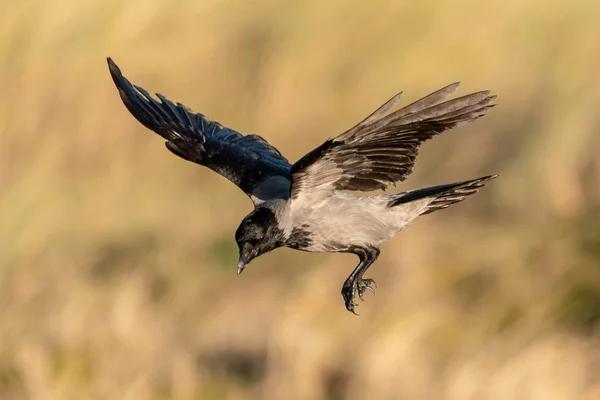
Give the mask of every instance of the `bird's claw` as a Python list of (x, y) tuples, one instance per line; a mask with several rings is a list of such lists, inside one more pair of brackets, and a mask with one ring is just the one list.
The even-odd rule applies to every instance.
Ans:
[(360, 279), (360, 277), (357, 281), (356, 286), (359, 297), (362, 301), (364, 301), (363, 296), (366, 290), (370, 290), (374, 295), (375, 293), (374, 288), (370, 285), (374, 285), (376, 289), (377, 287), (376, 282), (372, 279)]
[(341, 293), (344, 299), (347, 310), (357, 315), (358, 315), (355, 311), (355, 307), (359, 305), (353, 302), (357, 293), (361, 301), (364, 301), (363, 296), (367, 289), (375, 293), (373, 286), (378, 287), (373, 279), (366, 279), (358, 278), (351, 283), (343, 285)]

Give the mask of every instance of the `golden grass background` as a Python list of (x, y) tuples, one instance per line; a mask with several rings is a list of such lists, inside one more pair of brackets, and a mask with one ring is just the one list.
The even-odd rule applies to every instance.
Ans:
[[(2, 2), (0, 87), (0, 399), (600, 399), (600, 24), (600, 3), (594, 0), (416, 1), (253, 1), (61, 0), (50, 2), (25, 0)], [(501, 177), (461, 204), (419, 220), (383, 248), (380, 260), (368, 273), (379, 282), (378, 293), (359, 305), (360, 318), (345, 311), (339, 290), (356, 263), (355, 256), (300, 253), (281, 249), (257, 259), (239, 278), (235, 275), (236, 248), (232, 233), (252, 205), (240, 190), (212, 172), (169, 154), (159, 137), (141, 127), (123, 107), (107, 71), (105, 56), (112, 56), (132, 82), (185, 104), (236, 130), (263, 135), (292, 161), (357, 122), (399, 90), (405, 90), (404, 104), (451, 82), (463, 80), (460, 94), (488, 88), (498, 95), (498, 106), (485, 118), (452, 131), (423, 146), (415, 174), (396, 191), (499, 173)]]

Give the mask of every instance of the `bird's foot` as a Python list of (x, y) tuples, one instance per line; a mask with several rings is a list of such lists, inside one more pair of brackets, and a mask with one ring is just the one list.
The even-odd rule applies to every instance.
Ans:
[(344, 299), (347, 310), (357, 315), (358, 315), (354, 310), (357, 305), (354, 300), (357, 293), (362, 302), (364, 301), (363, 296), (366, 290), (370, 290), (375, 293), (373, 286), (376, 288), (377, 286), (373, 279), (366, 279), (358, 278), (350, 282), (345, 282), (342, 288), (341, 293)]

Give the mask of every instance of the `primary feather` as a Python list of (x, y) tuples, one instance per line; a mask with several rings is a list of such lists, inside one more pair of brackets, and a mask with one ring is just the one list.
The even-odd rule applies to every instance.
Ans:
[(334, 190), (345, 190), (368, 191), (385, 188), (389, 185), (404, 180), (413, 171), (420, 145), (434, 136), (454, 127), (459, 123), (475, 120), (485, 114), (489, 108), (494, 106), (489, 104), (496, 96), (489, 96), (489, 91), (482, 91), (447, 101), (442, 102), (457, 89), (459, 83), (454, 83), (388, 115), (384, 115), (400, 99), (400, 94), (396, 95), (363, 121), (334, 139), (330, 139), (295, 163), (291, 168), (292, 178), (291, 196), (293, 199), (305, 194), (313, 196), (319, 193), (323, 195)]
[(124, 77), (116, 64), (108, 57), (109, 70), (123, 102), (132, 115), (141, 123), (167, 140), (166, 145), (171, 152), (185, 159), (208, 167), (230, 180), (239, 187), (258, 204), (270, 199), (285, 197), (289, 188), (289, 173), (291, 166), (278, 150), (258, 135), (243, 135), (216, 122), (208, 119), (202, 114), (193, 112), (179, 103), (175, 104), (158, 93), (159, 102), (141, 87), (133, 85)]

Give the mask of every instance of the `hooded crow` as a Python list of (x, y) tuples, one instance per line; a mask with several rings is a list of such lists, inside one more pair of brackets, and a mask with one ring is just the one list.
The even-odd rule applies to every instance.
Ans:
[(362, 277), (380, 254), (378, 246), (398, 233), (416, 217), (446, 208), (474, 193), (497, 175), (399, 193), (357, 196), (348, 191), (374, 191), (405, 180), (413, 170), (420, 146), (425, 141), (463, 122), (472, 121), (486, 114), (493, 105), (489, 91), (482, 91), (449, 100), (445, 100), (458, 88), (459, 83), (453, 83), (399, 110), (389, 112), (401, 97), (397, 94), (357, 125), (338, 136), (325, 142), (292, 164), (274, 147), (259, 135), (243, 135), (191, 110), (179, 103), (175, 104), (157, 93), (158, 101), (141, 87), (133, 85), (124, 77), (116, 64), (108, 57), (110, 73), (125, 106), (139, 122), (165, 139), (167, 148), (181, 158), (208, 167), (234, 183), (250, 197), (255, 209), (243, 219), (234, 236), (239, 248), (238, 275), (255, 258), (280, 246), (311, 252), (345, 252), (357, 255), (360, 262), (343, 284), (341, 291), (347, 310), (354, 312), (356, 295), (362, 300), (366, 289), (374, 291), (375, 281)]

